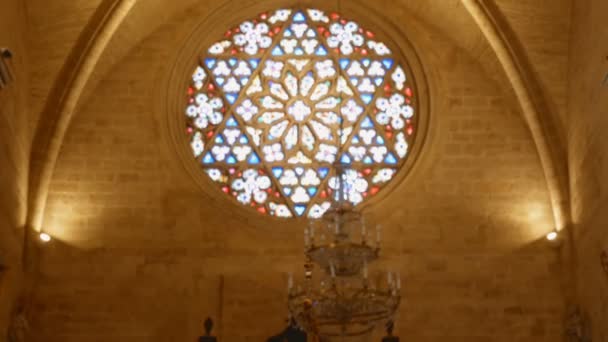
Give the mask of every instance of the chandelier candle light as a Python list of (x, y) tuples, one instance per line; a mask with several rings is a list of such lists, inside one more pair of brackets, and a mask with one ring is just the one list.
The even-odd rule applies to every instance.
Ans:
[[(305, 271), (305, 279), (303, 284), (295, 286), (292, 274), (288, 278), (288, 306), (290, 313), (300, 326), (309, 333), (323, 338), (360, 336), (370, 333), (379, 324), (392, 319), (399, 305), (401, 283), (400, 276), (387, 272), (386, 283), (370, 281), (368, 264), (379, 258), (381, 234), (381, 227), (377, 225), (375, 246), (370, 245), (366, 222), (362, 214), (354, 209), (353, 205), (346, 198), (348, 185), (343, 164), (335, 164), (341, 183), (335, 197), (337, 199), (318, 222), (310, 221), (304, 232), (306, 261), (304, 265)], [(315, 242), (316, 225), (321, 226), (320, 243)], [(322, 271), (318, 273), (318, 281), (313, 281), (313, 271), (315, 264)], [(352, 233), (360, 230), (360, 240), (356, 241)], [(325, 234), (331, 236), (327, 244)]]

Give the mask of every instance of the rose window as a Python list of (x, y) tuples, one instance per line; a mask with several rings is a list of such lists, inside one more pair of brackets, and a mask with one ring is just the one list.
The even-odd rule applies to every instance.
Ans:
[(327, 13), (317, 10), (283, 9), (263, 14), (227, 31), (222, 39), (211, 45), (192, 75), (185, 112), (186, 126), (193, 155), (210, 179), (218, 184), (219, 188), (237, 201), (262, 213), (282, 217), (319, 217), (327, 210), (339, 184), (332, 165), (337, 162), (348, 165), (344, 177), (349, 201), (356, 205), (377, 194), (395, 177), (407, 158), (417, 127), (416, 98), (413, 81), (406, 63), (372, 32), (337, 13)]

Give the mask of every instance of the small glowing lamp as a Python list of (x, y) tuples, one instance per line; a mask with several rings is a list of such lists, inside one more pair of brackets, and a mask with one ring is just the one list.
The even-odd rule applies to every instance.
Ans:
[(50, 235), (46, 233), (40, 233), (39, 237), (42, 242), (47, 243), (51, 241), (52, 239)]
[(546, 235), (547, 240), (552, 241), (553, 241), (557, 240), (558, 236), (558, 232), (556, 231), (552, 231)]

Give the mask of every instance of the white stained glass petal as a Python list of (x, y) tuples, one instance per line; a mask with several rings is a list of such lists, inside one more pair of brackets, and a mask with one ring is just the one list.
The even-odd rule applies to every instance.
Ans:
[(312, 160), (305, 155), (300, 151), (298, 151), (296, 155), (288, 160), (288, 163), (293, 164), (308, 164), (312, 163)]
[(223, 135), (225, 136), (226, 140), (230, 145), (234, 145), (238, 138), (240, 137), (241, 133), (239, 129), (228, 129), (228, 128), (224, 130)]
[(321, 181), (316, 172), (312, 169), (307, 169), (302, 177), (301, 181), (301, 185), (306, 186), (316, 186), (320, 185)]
[(347, 128), (343, 128), (345, 129), (339, 131), (341, 139), (341, 143), (342, 145), (346, 144), (347, 141), (351, 134), (353, 130), (352, 126)]
[(219, 169), (207, 169), (206, 172), (213, 181), (218, 182), (223, 182), (227, 179), (226, 178)]
[(304, 68), (310, 61), (311, 60), (305, 59), (300, 60), (298, 59), (289, 59), (288, 62), (289, 63), (295, 67), (298, 72), (301, 72)]
[(198, 157), (203, 153), (205, 145), (202, 139), (202, 134), (198, 131), (193, 137), (193, 138), (191, 142), (191, 146), (193, 153), (195, 157)]
[(272, 97), (270, 96), (264, 96), (261, 103), (264, 108), (269, 110), (276, 109), (281, 109), (283, 108), (283, 104)]
[(292, 149), (297, 145), (298, 139), (298, 127), (294, 124), (289, 130), (285, 138), (285, 146), (287, 150), (291, 150)]
[(307, 24), (305, 23), (294, 23), (291, 25), (291, 29), (297, 38), (303, 38), (305, 33), (308, 29), (309, 28)]
[(314, 120), (311, 120), (310, 122), (318, 138), (322, 140), (331, 141), (332, 139), (331, 131), (329, 128), (322, 124)]
[(286, 101), (289, 99), (289, 95), (287, 93), (283, 88), (281, 84), (273, 82), (270, 82), (270, 92), (278, 98), (284, 101)]
[(358, 105), (356, 101), (350, 98), (342, 108), (341, 110), (341, 114), (346, 117), (347, 120), (352, 123), (356, 122), (361, 114), (362, 114), (364, 110), (362, 106)]
[(321, 218), (326, 211), (330, 208), (330, 202), (325, 202), (321, 205), (317, 204), (312, 205), (308, 215), (309, 215), (310, 218), (315, 219)]
[(296, 203), (306, 203), (310, 201), (310, 197), (306, 191), (303, 187), (297, 187), (291, 197), (292, 201)]
[(300, 95), (304, 96), (308, 96), (309, 92), (313, 85), (314, 85), (315, 81), (311, 74), (306, 74), (308, 75), (304, 76), (300, 83)]
[(381, 183), (385, 183), (391, 180), (395, 173), (396, 172), (392, 169), (385, 168), (378, 171), (374, 177), (373, 176), (372, 182), (375, 184)]
[(317, 84), (317, 85), (313, 91), (312, 95), (310, 97), (311, 100), (316, 101), (320, 100), (323, 97), (329, 93), (330, 83), (328, 82), (323, 82), (325, 83), (321, 83)]
[(298, 94), (298, 81), (296, 77), (292, 74), (291, 73), (287, 73), (287, 74), (284, 81), (287, 89), (291, 96), (297, 96)]
[(280, 143), (276, 143), (272, 145), (267, 145), (262, 148), (263, 152), (265, 156), (265, 160), (268, 162), (272, 162), (281, 161), (284, 159), (284, 155)]
[(403, 90), (405, 82), (406, 82), (406, 75), (404, 71), (401, 67), (402, 66), (398, 66), (393, 73), (391, 77), (395, 84), (395, 87), (399, 90)]
[(250, 95), (261, 92), (262, 90), (261, 82), (259, 77), (257, 75), (254, 79), (246, 92), (247, 95)]
[(254, 193), (254, 201), (260, 204), (262, 204), (266, 202), (267, 198), (267, 193), (263, 191), (257, 191), (255, 192)]
[(390, 49), (383, 43), (372, 41), (368, 41), (367, 46), (371, 49), (378, 55), (382, 56), (387, 55), (391, 53)]
[(362, 67), (359, 61), (353, 61), (350, 66), (347, 70), (347, 74), (352, 77), (361, 77), (365, 76), (365, 71)]
[(319, 144), (319, 152), (315, 155), (315, 159), (316, 159), (321, 162), (325, 162), (332, 163), (335, 161), (335, 156), (337, 152), (337, 148), (335, 146), (323, 144)]
[(283, 9), (282, 10), (278, 10), (267, 20), (272, 24), (274, 24), (278, 22), (282, 22), (286, 21), (289, 17), (291, 13), (291, 10), (287, 10)]
[(408, 144), (405, 138), (405, 136), (402, 132), (397, 135), (397, 140), (395, 144), (395, 149), (397, 153), (400, 158), (404, 158), (407, 154), (408, 150)]
[(267, 124), (271, 124), (276, 121), (284, 117), (286, 115), (282, 112), (265, 112), (259, 119), (260, 122)]
[(267, 176), (259, 176), (255, 181), (255, 183), (258, 189), (263, 190), (269, 189), (271, 185), (271, 181), (269, 177)]
[(365, 157), (366, 153), (366, 148), (362, 146), (351, 146), (348, 150), (348, 151), (355, 161), (360, 161)]
[(370, 66), (367, 72), (368, 76), (377, 77), (381, 77), (385, 76), (386, 73), (384, 68), (383, 67), (381, 62), (377, 61), (373, 61)]
[(249, 134), (254, 142), (255, 145), (258, 146), (260, 145), (260, 141), (262, 133), (262, 130), (260, 129), (256, 129), (252, 127), (247, 127), (246, 129), (248, 134)]
[(322, 22), (327, 23), (329, 22), (329, 18), (321, 11), (313, 9), (309, 9), (308, 12), (309, 15), (312, 20), (316, 22)]
[(334, 67), (333, 61), (329, 60), (325, 60), (325, 61), (318, 62), (315, 64), (315, 68), (318, 76), (321, 78), (325, 78), (334, 76), (336, 73), (336, 71)]
[(302, 45), (306, 54), (311, 55), (315, 53), (316, 49), (316, 48), (319, 44), (318, 40), (316, 39), (305, 39), (302, 41)]
[(358, 90), (362, 93), (373, 93), (375, 90), (375, 86), (371, 79), (366, 77), (366, 78), (361, 79), (361, 81), (358, 86)]
[(280, 179), (279, 178), (279, 183), (284, 186), (294, 186), (298, 185), (298, 178), (294, 170), (288, 169), (282, 174), (282, 175)]
[(232, 77), (228, 79), (228, 80), (224, 85), (223, 87), (224, 91), (228, 92), (229, 93), (237, 93), (240, 91), (241, 87), (241, 86), (237, 80), (233, 77)]
[(303, 126), (302, 129), (302, 142), (307, 149), (311, 151), (314, 149), (316, 139), (308, 127), (309, 126)]
[(318, 109), (333, 109), (339, 104), (340, 100), (339, 98), (335, 97), (329, 97), (324, 100), (318, 103), (314, 106)]
[(371, 145), (375, 136), (376, 136), (376, 131), (373, 129), (361, 129), (359, 133), (359, 137), (362, 139), (366, 146), (367, 145)]
[(316, 117), (320, 119), (324, 124), (329, 125), (334, 125), (338, 124), (339, 120), (338, 115), (334, 112), (318, 112), (317, 114), (316, 112)]
[(270, 202), (269, 205), (270, 210), (274, 213), (275, 216), (285, 218), (292, 217), (292, 213), (291, 212), (287, 206), (283, 204), (277, 204), (273, 202)]
[(305, 120), (311, 113), (312, 112), (309, 106), (304, 102), (300, 100), (299, 100), (295, 102), (290, 106), (289, 105), (288, 111), (289, 115), (293, 117), (295, 121), (300, 122)]
[(228, 66), (228, 62), (221, 60), (216, 64), (212, 71), (214, 75), (219, 77), (222, 76), (228, 76), (231, 74), (231, 70)]
[(247, 146), (237, 146), (233, 148), (233, 152), (235, 155), (238, 161), (245, 161), (247, 157), (248, 157), (252, 150), (251, 147)]
[(289, 123), (288, 121), (284, 121), (272, 126), (270, 129), (269, 134), (269, 138), (272, 140), (276, 139), (281, 137), (287, 128)]
[(283, 50), (285, 54), (292, 54), (297, 46), (299, 44), (298, 43), (297, 39), (290, 39), (284, 38), (279, 43)]
[(237, 114), (243, 118), (246, 122), (249, 122), (252, 118), (254, 116), (258, 113), (258, 107), (254, 105), (252, 101), (250, 99), (246, 99), (248, 100), (243, 101), (236, 110)]
[(226, 49), (230, 47), (232, 44), (230, 41), (226, 40), (213, 44), (208, 50), (210, 54), (215, 54), (215, 55), (224, 53)]
[(248, 63), (244, 61), (239, 61), (237, 68), (235, 69), (233, 73), (237, 76), (250, 76), (252, 72), (250, 68)]
[(348, 85), (347, 81), (342, 77), (341, 76), (338, 80), (337, 91), (341, 93), (343, 93), (350, 96), (353, 96), (354, 94), (350, 87)]
[(374, 146), (370, 148), (370, 151), (373, 157), (373, 160), (377, 163), (381, 163), (384, 159), (384, 158), (388, 151), (386, 147), (384, 146)]
[(216, 145), (211, 150), (212, 153), (217, 161), (221, 161), (225, 160), (226, 156), (230, 152), (230, 148), (228, 146), (224, 146)]
[(276, 78), (278, 79), (281, 75), (284, 65), (284, 63), (279, 61), (268, 60), (263, 71), (263, 75), (267, 77)]
[(192, 76), (192, 78), (194, 82), (203, 81), (206, 79), (206, 74), (205, 70), (202, 67), (198, 66)]

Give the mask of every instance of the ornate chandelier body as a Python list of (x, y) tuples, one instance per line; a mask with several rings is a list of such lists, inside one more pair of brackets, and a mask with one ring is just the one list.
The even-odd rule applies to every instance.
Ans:
[[(336, 194), (337, 200), (319, 221), (321, 226), (318, 243), (315, 237), (316, 228), (313, 221), (305, 231), (305, 279), (303, 284), (295, 286), (290, 275), (288, 282), (288, 308), (290, 313), (304, 330), (323, 339), (354, 337), (370, 333), (378, 324), (392, 319), (400, 303), (400, 278), (388, 272), (386, 281), (370, 281), (368, 271), (368, 264), (378, 259), (380, 250), (380, 226), (376, 230), (376, 241), (375, 246), (370, 245), (364, 218), (345, 198), (345, 180), (343, 166), (337, 164), (338, 172), (342, 177), (342, 183)], [(320, 269), (319, 276), (313, 276), (315, 265)], [(360, 240), (356, 242), (354, 233), (360, 231)]]

